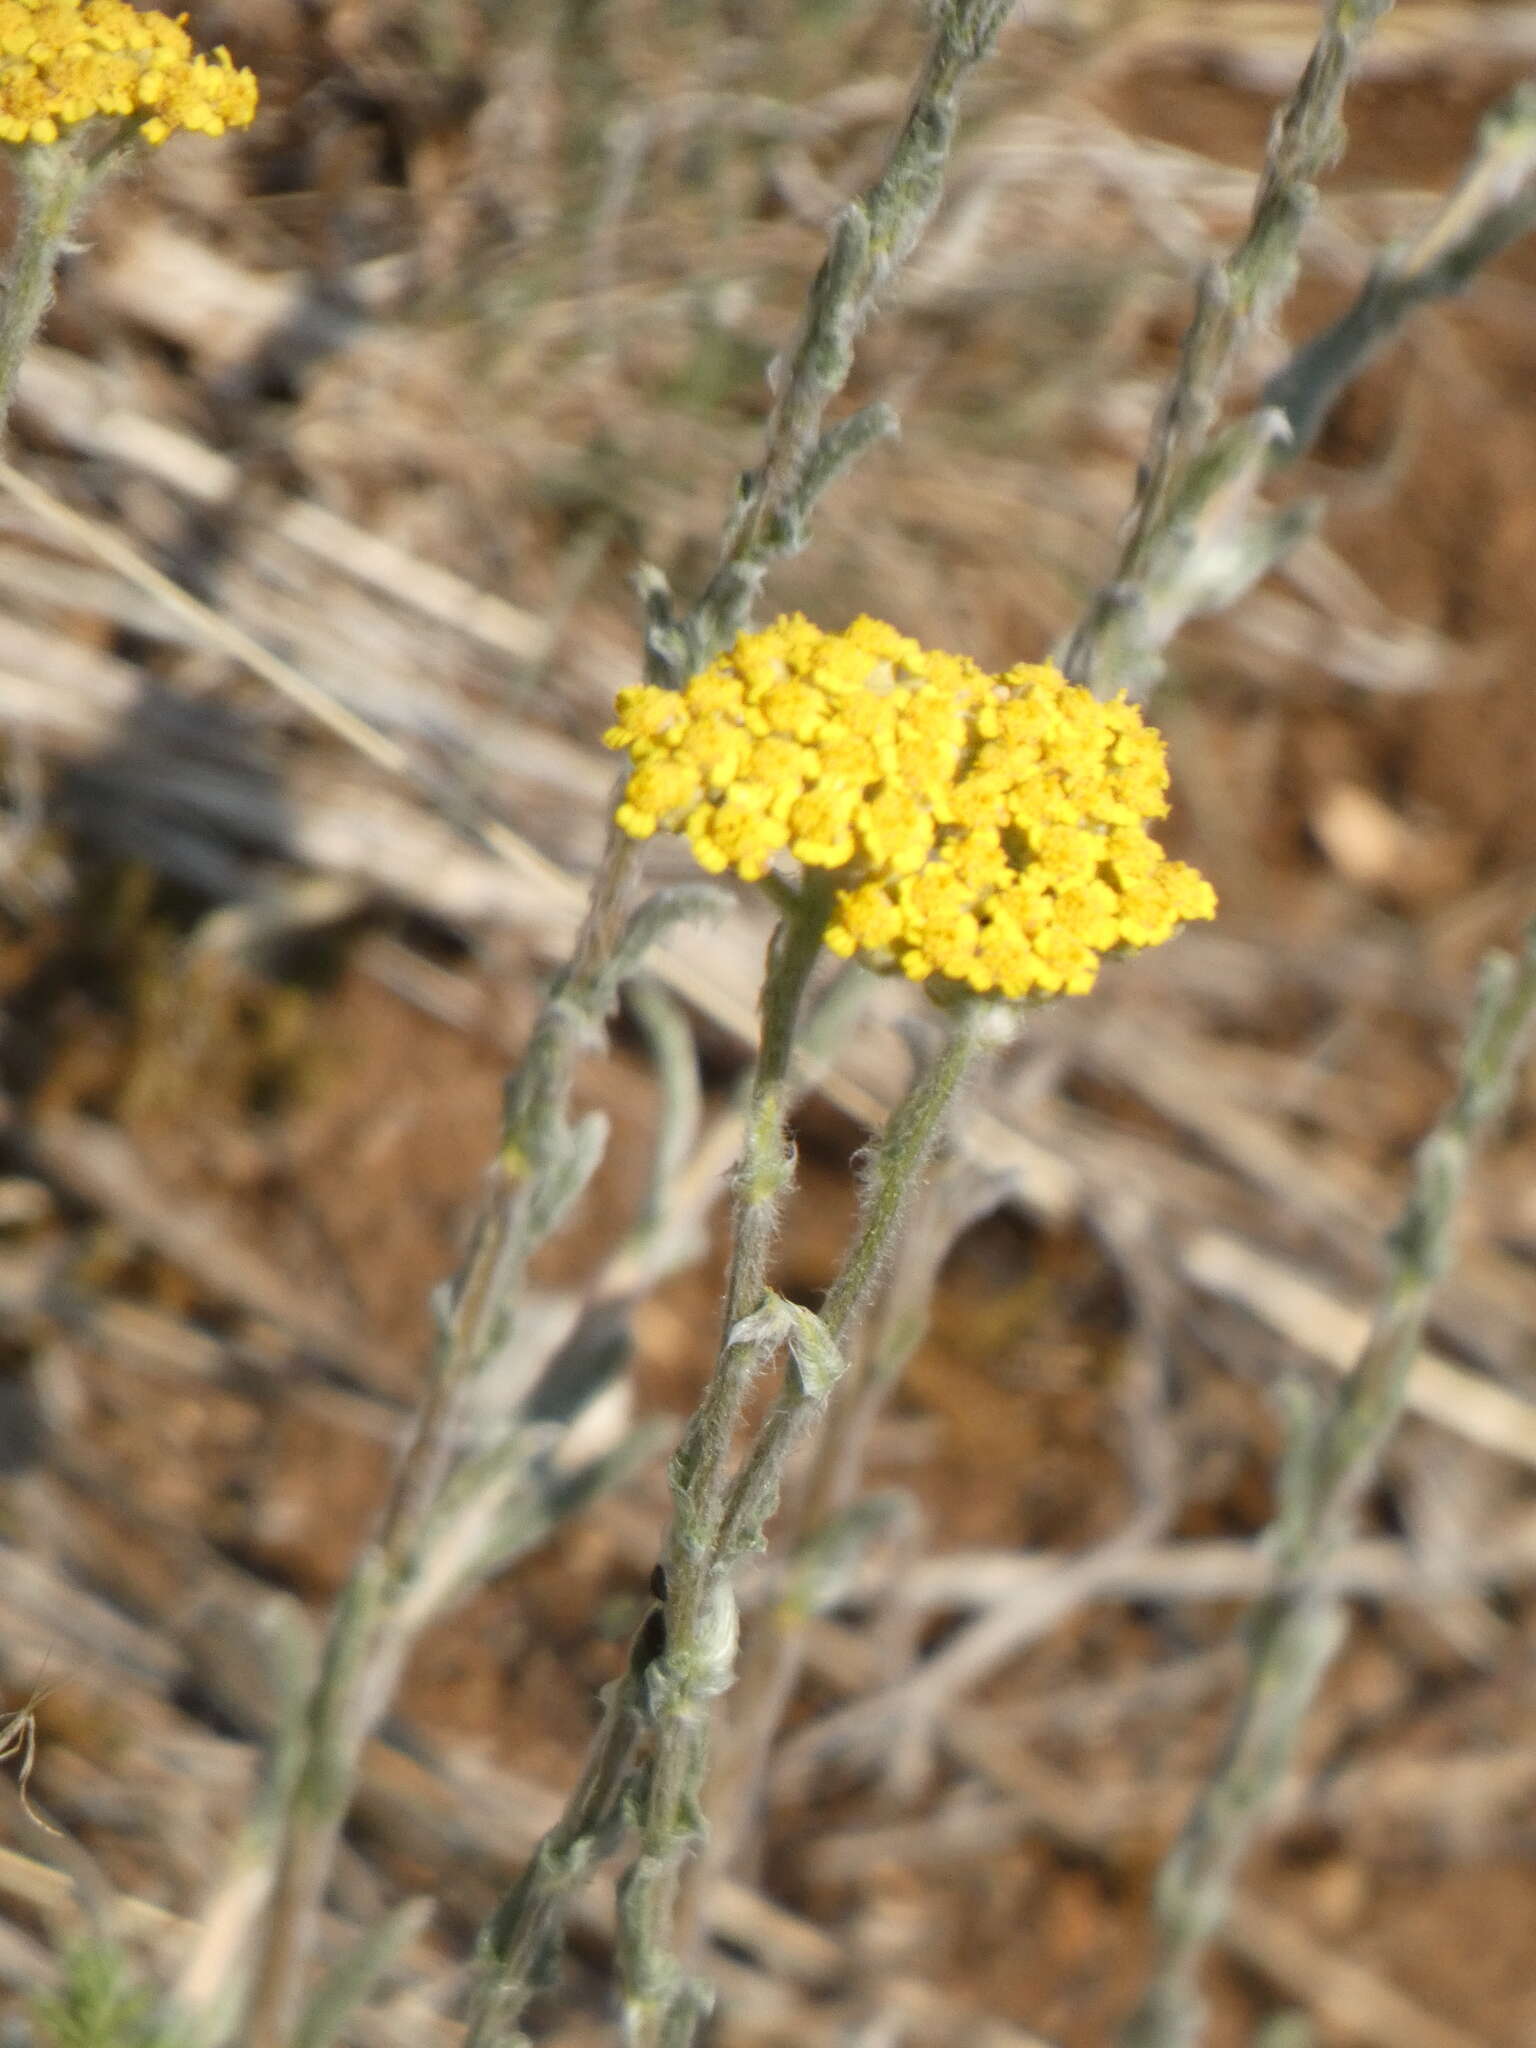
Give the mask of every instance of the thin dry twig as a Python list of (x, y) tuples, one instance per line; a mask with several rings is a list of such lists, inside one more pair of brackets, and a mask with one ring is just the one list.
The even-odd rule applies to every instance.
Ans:
[(50, 1695), (39, 1681), (19, 1708), (0, 1715), (0, 1762), (15, 1758), (17, 1773), (17, 1792), (22, 1809), (31, 1822), (48, 1834), (58, 1836), (62, 1832), (39, 1813), (31, 1803), (29, 1789), (37, 1754), (36, 1711)]

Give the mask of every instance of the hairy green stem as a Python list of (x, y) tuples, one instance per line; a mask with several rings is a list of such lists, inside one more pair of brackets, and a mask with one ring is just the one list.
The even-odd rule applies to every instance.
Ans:
[(1205, 1954), (1223, 1921), (1238, 1867), (1286, 1777), (1302, 1722), (1343, 1634), (1342, 1612), (1322, 1581), (1401, 1414), (1435, 1285), (1447, 1267), (1455, 1213), (1478, 1135), (1506, 1101), (1536, 1005), (1536, 931), (1533, 926), (1520, 961), (1496, 954), (1487, 962), (1453, 1100), (1418, 1152), (1410, 1196), (1388, 1246), (1390, 1272), (1360, 1359), (1316, 1426), (1299, 1432), (1285, 1480), (1280, 1514), (1270, 1534), (1275, 1581), (1246, 1623), (1247, 1677), (1223, 1754), (1159, 1875), (1155, 1904), (1157, 1951), (1151, 1982), (1122, 2035), (1123, 2048), (1191, 2048), (1203, 2025), (1197, 1978)]
[(795, 1496), (778, 1520), (776, 1589), (745, 1638), (728, 1721), (718, 1734), (709, 1790), (709, 1837), (689, 1887), (701, 1896), (742, 1854), (764, 1787), (775, 1740), (802, 1673), (809, 1625), (840, 1598), (862, 1554), (903, 1519), (900, 1494), (860, 1496), (871, 1431), (928, 1329), (938, 1273), (951, 1246), (1002, 1197), (999, 1178), (953, 1158), (947, 1172), (928, 1175), (901, 1233), (901, 1256), (886, 1272), (869, 1333), (854, 1332), (846, 1375), (836, 1388)]
[(1315, 182), (1342, 146), (1341, 106), (1347, 85), (1367, 36), (1392, 0), (1327, 0), (1323, 27), (1295, 89), (1275, 120), (1246, 235), (1224, 262), (1210, 264), (1201, 281), (1177, 371), (1156, 419), (1141, 470), (1130, 526), (1111, 577), (1096, 594), (1060, 653), (1061, 668), (1071, 679), (1107, 696), (1122, 686), (1144, 692), (1155, 678), (1158, 647), (1149, 634), (1127, 633), (1126, 619), (1170, 573), (1169, 548), (1177, 521), (1190, 517), (1188, 485), (1193, 467), (1209, 445), (1218, 413), (1250, 335), (1273, 315), (1293, 287), (1301, 233), (1316, 204)]
[(734, 1448), (746, 1395), (762, 1357), (763, 1343), (745, 1327), (763, 1301), (779, 1206), (794, 1171), (785, 1128), (797, 1022), (834, 897), (826, 876), (811, 873), (774, 933), (761, 995), (761, 1035), (746, 1114), (743, 1151), (733, 1186), (733, 1227), (721, 1345), (713, 1375), (672, 1465), (673, 1523), (665, 1553), (667, 1649), (651, 1685), (653, 1749), (639, 1817), (639, 1847), (621, 1895), (621, 1951), (630, 2039), (649, 2048), (663, 2039), (669, 2015), (697, 1997), (675, 1964), (673, 1927), (684, 1860), (698, 1833), (697, 1797), (706, 1762), (709, 1703), (731, 1681), (735, 1645), (735, 1604), (721, 1547)]
[(804, 322), (777, 378), (761, 466), (743, 479), (742, 499), (726, 537), (719, 566), (697, 608), (694, 622), (725, 641), (739, 629), (767, 566), (804, 546), (809, 513), (826, 485), (875, 440), (896, 430), (896, 416), (884, 405), (870, 406), (824, 431), (825, 412), (850, 375), (855, 341), (882, 290), (910, 254), (938, 205), (956, 124), (960, 86), (995, 44), (1015, 0), (937, 0), (929, 49), (908, 113), (876, 182), (839, 214), (830, 234), (828, 253), (811, 287)]
[(1392, 0), (1331, 0), (1321, 33), (1294, 92), (1278, 116), (1260, 178), (1247, 235), (1226, 264), (1208, 270), (1148, 460), (1135, 517), (1122, 554), (1119, 578), (1133, 577), (1144, 564), (1149, 544), (1168, 508), (1179, 474), (1205, 443), (1248, 336), (1272, 313), (1293, 286), (1301, 232), (1316, 203), (1315, 181), (1343, 146), (1341, 111), (1345, 90), (1364, 41)]
[(1275, 313), (1294, 281), (1300, 235), (1316, 201), (1314, 181), (1342, 141), (1341, 98), (1365, 38), (1391, 0), (1330, 0), (1319, 39), (1292, 97), (1275, 124), (1247, 235), (1224, 263), (1211, 266), (1202, 282), (1173, 385), (1158, 415), (1143, 464), (1130, 524), (1117, 564), (1057, 653), (1065, 673), (1105, 697), (1120, 689), (1139, 699), (1152, 694), (1162, 674), (1166, 649), (1188, 618), (1229, 608), (1309, 530), (1320, 508), (1307, 500), (1255, 515), (1257, 495), (1276, 470), (1308, 450), (1337, 395), (1422, 303), (1457, 292), (1502, 250), (1536, 225), (1536, 89), (1521, 85), (1485, 117), (1470, 162), (1453, 190), (1418, 234), (1380, 257), (1351, 306), (1303, 345), (1266, 384), (1257, 409), (1218, 429), (1219, 410), (1252, 333)]
[(716, 1542), (731, 1450), (760, 1346), (752, 1340), (733, 1340), (733, 1332), (762, 1302), (781, 1200), (793, 1176), (793, 1157), (785, 1135), (796, 1027), (809, 978), (818, 956), (833, 897), (818, 874), (807, 879), (805, 894), (774, 931), (761, 997), (761, 1040), (751, 1082), (741, 1157), (733, 1182), (733, 1229), (719, 1361), (674, 1462), (673, 1487), (679, 1519), (667, 1557), (671, 1625), (687, 1624), (686, 1587), (694, 1558), (706, 1556)]
[(665, 1563), (665, 1605), (651, 1609), (632, 1646), (629, 1673), (611, 1704), (583, 1774), (560, 1819), (543, 1839), (482, 1937), (469, 2048), (500, 2048), (523, 2039), (519, 2024), (561, 1933), (566, 1908), (619, 1823), (636, 1734), (645, 1724), (655, 1729), (649, 1779), (651, 1811), (659, 1815), (668, 1787), (691, 1778), (699, 1717), (718, 1686), (718, 1644), (704, 1640), (719, 1623), (720, 1601), (711, 1563), (741, 1408), (762, 1347), (735, 1334), (764, 1294), (777, 1209), (794, 1167), (785, 1132), (800, 1011), (833, 900), (826, 877), (812, 876), (801, 893), (783, 893), (784, 917), (773, 933), (760, 1000), (761, 1028), (734, 1186), (733, 1241), (719, 1356), (712, 1380), (671, 1468), (676, 1520)]
[(774, 1599), (755, 1615), (745, 1641), (727, 1725), (718, 1731), (710, 1781), (707, 1842), (690, 1886), (702, 1896), (746, 1847), (776, 1739), (803, 1671), (808, 1628), (842, 1593), (862, 1553), (903, 1518), (894, 1495), (860, 1497), (869, 1439), (877, 1419), (927, 1329), (934, 1287), (944, 1258), (961, 1233), (1000, 1198), (996, 1178), (957, 1166), (948, 1175), (929, 1174), (917, 1194), (918, 1210), (902, 1227), (900, 1259), (885, 1274), (872, 1330), (852, 1336), (848, 1371), (833, 1393), (805, 1473), (779, 1523), (777, 1546), (782, 1561)]
[(1018, 1012), (984, 999), (963, 997), (950, 1014), (948, 1031), (939, 1053), (889, 1119), (866, 1173), (858, 1235), (821, 1308), (821, 1318), (835, 1339), (842, 1340), (865, 1305), (871, 1287), (890, 1252), (897, 1231), (959, 1089), (981, 1051), (1004, 1043)]
[[(844, 1346), (894, 1245), (909, 1206), (959, 1092), (982, 1052), (1000, 1042), (1008, 1010), (981, 999), (962, 999), (951, 1013), (943, 1044), (888, 1121), (866, 1170), (856, 1234), (820, 1311), (820, 1322), (835, 1345)], [(734, 1486), (720, 1527), (719, 1552), (727, 1564), (737, 1561), (760, 1535), (794, 1446), (825, 1401), (808, 1395), (791, 1376), (779, 1396)]]
[[(678, 1908), (685, 1863), (700, 1841), (709, 1759), (708, 1702), (733, 1676), (737, 1629), (733, 1578), (745, 1555), (760, 1544), (794, 1448), (824, 1409), (843, 1367), (842, 1340), (849, 1334), (885, 1259), (964, 1080), (983, 1049), (999, 1041), (999, 1006), (971, 998), (955, 1005), (944, 1042), (889, 1120), (866, 1171), (857, 1233), (818, 1318), (798, 1311), (801, 1350), (794, 1335), (783, 1387), (716, 1511), (705, 1524), (690, 1496), (699, 1474), (685, 1465), (668, 1570), (686, 1565), (701, 1598), (680, 1618), (669, 1586), (666, 1716), (659, 1721), (637, 1856), (621, 1888), (622, 1960), (629, 2040), (638, 2048), (685, 2048), (708, 2005), (707, 1988), (685, 1976), (678, 1958)], [(678, 1543), (679, 1529), (709, 1537), (709, 1552), (701, 1559)]]
[(628, 1670), (607, 1699), (603, 1721), (579, 1780), (561, 1817), (542, 1839), (517, 1883), (506, 1895), (481, 1934), (477, 1957), (479, 1969), (464, 2048), (504, 2048), (527, 2040), (516, 2025), (529, 2000), (549, 1975), (552, 1955), (557, 1955), (566, 1906), (588, 1877), (595, 1863), (610, 1849), (622, 1821), (622, 1805), (635, 1748), (644, 1725), (641, 1690), (648, 1653), (660, 1643), (660, 1608), (653, 1609), (636, 1640)]
[(1263, 405), (1278, 410), (1287, 421), (1290, 437), (1278, 454), (1290, 461), (1311, 447), (1335, 399), (1422, 303), (1459, 292), (1481, 268), (1536, 225), (1536, 85), (1525, 82), (1483, 118), (1473, 155), (1457, 184), (1421, 231), (1377, 260), (1358, 296), (1336, 320), (1306, 341), (1264, 388)]
[(20, 212), (0, 300), (0, 430), (8, 417), (21, 365), (52, 300), (58, 262), (68, 245), (73, 226), (105, 168), (103, 162), (89, 160), (68, 142), (49, 145), (30, 144), (6, 150), (14, 169)]

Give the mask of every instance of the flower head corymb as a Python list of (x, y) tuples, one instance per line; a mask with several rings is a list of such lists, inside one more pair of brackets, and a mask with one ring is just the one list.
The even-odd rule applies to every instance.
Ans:
[(678, 692), (646, 684), (623, 689), (605, 744), (628, 751), (634, 765), (615, 817), (637, 839), (661, 830), (684, 833), (702, 867), (759, 881), (780, 855), (836, 873), (840, 884), (825, 941), (833, 951), (930, 983), (1015, 999), (1087, 992), (1105, 954), (1161, 944), (1184, 922), (1214, 916), (1215, 894), (1198, 872), (1165, 856), (1145, 827), (1167, 811), (1164, 743), (1131, 704), (1099, 701), (1046, 665), (1019, 666), (993, 677), (967, 658), (925, 650), (884, 623), (863, 617), (835, 635), (793, 615), (738, 641)]
[(180, 128), (215, 136), (252, 122), (257, 104), (257, 82), (248, 70), (237, 68), (222, 46), (208, 55), (196, 51), (183, 21), (152, 10), (139, 11), (122, 0), (0, 0), (0, 140), (13, 144), (55, 144), (63, 130), (98, 117), (136, 120), (140, 136), (153, 146)]

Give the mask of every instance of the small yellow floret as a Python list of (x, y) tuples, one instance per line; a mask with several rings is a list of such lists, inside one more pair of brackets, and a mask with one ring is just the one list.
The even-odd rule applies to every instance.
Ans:
[(128, 5), (126, 0), (0, 0), (0, 142), (50, 146), (65, 129), (95, 118), (137, 119), (141, 139), (156, 146), (178, 129), (220, 137), (228, 128), (249, 126), (257, 109), (257, 83), (251, 71), (237, 67), (223, 46), (208, 54), (196, 52), (183, 21)]
[(965, 657), (926, 651), (885, 623), (861, 617), (842, 634), (827, 634), (795, 614), (745, 636), (678, 692), (646, 684), (623, 689), (605, 745), (629, 751), (634, 767), (615, 817), (631, 837), (679, 831), (705, 869), (759, 881), (781, 854), (835, 873), (841, 883), (825, 941), (832, 951), (928, 984), (1019, 1000), (1088, 991), (1104, 955), (1161, 944), (1184, 923), (1215, 915), (1215, 893), (1193, 869), (1167, 858), (1145, 828), (1167, 811), (1163, 740), (1127, 702), (1100, 703), (1047, 665), (1019, 665), (994, 678)]

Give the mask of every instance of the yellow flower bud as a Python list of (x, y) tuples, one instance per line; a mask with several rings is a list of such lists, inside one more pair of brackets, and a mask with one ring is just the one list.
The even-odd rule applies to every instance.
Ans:
[(1167, 811), (1164, 743), (1132, 704), (1099, 702), (1047, 665), (1021, 665), (991, 677), (966, 657), (926, 651), (885, 623), (863, 617), (835, 635), (794, 614), (748, 635), (677, 692), (645, 684), (621, 690), (606, 746), (628, 750), (635, 765), (615, 817), (637, 839), (663, 829), (684, 833), (700, 866), (755, 882), (785, 855), (840, 879), (826, 941), (832, 952), (905, 974), (939, 994), (946, 986), (1017, 1000), (1088, 991), (1104, 955), (1161, 944), (1185, 922), (1215, 915), (1214, 891), (1192, 868), (1166, 858), (1145, 825)]
[(0, 142), (51, 146), (64, 130), (95, 118), (126, 119), (148, 111), (138, 125), (139, 136), (153, 147), (179, 129), (220, 137), (227, 128), (249, 126), (257, 106), (257, 83), (251, 71), (236, 67), (226, 48), (198, 54), (183, 24), (153, 10), (140, 11), (123, 0), (0, 0)]

